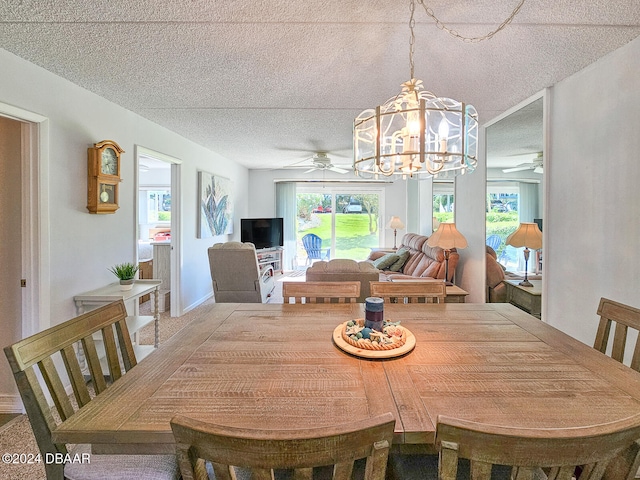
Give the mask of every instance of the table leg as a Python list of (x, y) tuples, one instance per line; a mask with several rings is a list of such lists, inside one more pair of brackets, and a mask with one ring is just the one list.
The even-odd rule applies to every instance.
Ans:
[(158, 286), (154, 291), (154, 331), (155, 335), (154, 336), (154, 347), (158, 349), (159, 343), (159, 298), (160, 292)]

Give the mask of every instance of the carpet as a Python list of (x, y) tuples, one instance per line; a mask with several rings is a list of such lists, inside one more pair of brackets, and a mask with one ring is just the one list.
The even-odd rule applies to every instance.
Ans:
[[(8, 453), (37, 455), (39, 452), (31, 426), (26, 415), (19, 415), (6, 424), (0, 427), (0, 452), (3, 454)], [(42, 463), (22, 464), (5, 464), (3, 461), (0, 465), (0, 480), (46, 480), (45, 470)]]

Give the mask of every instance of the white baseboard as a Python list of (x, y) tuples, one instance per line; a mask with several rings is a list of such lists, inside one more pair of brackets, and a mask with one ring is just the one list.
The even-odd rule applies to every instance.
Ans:
[(17, 395), (0, 395), (0, 413), (24, 413), (23, 405), (20, 396), (16, 394)]
[(187, 307), (183, 310), (182, 314), (184, 314), (190, 311), (199, 306), (206, 301), (213, 297), (213, 292), (211, 292), (211, 293), (200, 299), (196, 301)]

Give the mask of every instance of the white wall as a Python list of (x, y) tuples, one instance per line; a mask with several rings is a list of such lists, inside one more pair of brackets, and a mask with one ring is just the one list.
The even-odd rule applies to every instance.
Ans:
[(544, 229), (549, 231), (548, 243), (545, 247), (545, 274), (548, 278), (548, 322), (588, 344), (593, 344), (598, 320), (596, 310), (601, 296), (640, 307), (640, 157), (640, 37), (553, 87), (550, 112), (551, 132), (549, 161), (545, 161), (545, 169), (549, 169), (549, 201)]
[[(138, 145), (181, 159), (182, 217), (182, 245), (181, 306), (185, 309), (192, 308), (210, 295), (212, 290), (206, 249), (216, 241), (239, 238), (239, 217), (246, 216), (248, 209), (248, 172), (245, 168), (131, 112), (5, 51), (0, 49), (0, 64), (3, 72), (0, 76), (0, 101), (44, 116), (49, 119), (49, 176), (48, 180), (49, 198), (44, 202), (49, 206), (51, 294), (50, 310), (52, 325), (75, 316), (73, 295), (113, 282), (116, 278), (106, 269), (111, 265), (135, 259), (134, 182), (134, 144)], [(114, 215), (91, 215), (86, 211), (87, 147), (103, 139), (113, 139), (124, 149), (120, 190), (120, 208)], [(197, 190), (197, 170), (204, 170), (230, 178), (234, 186), (234, 235), (210, 239), (196, 239), (198, 205)]]
[(456, 177), (455, 184), (455, 221), (457, 229), (465, 236), (468, 244), (467, 248), (458, 250), (460, 258), (456, 272), (456, 283), (470, 294), (466, 298), (466, 302), (473, 303), (484, 303), (486, 297), (485, 293), (486, 275), (485, 259), (486, 229), (485, 217), (486, 211), (486, 172), (484, 128), (481, 128), (478, 140), (478, 164), (474, 172)]

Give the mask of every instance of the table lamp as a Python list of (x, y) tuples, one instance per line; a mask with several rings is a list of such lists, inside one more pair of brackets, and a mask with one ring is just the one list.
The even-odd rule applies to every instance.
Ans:
[(397, 236), (397, 230), (400, 229), (404, 229), (406, 225), (402, 222), (398, 216), (392, 216), (387, 226), (387, 228), (395, 230), (394, 231), (394, 245), (392, 249), (397, 250), (396, 242)]
[(449, 280), (448, 264), (451, 248), (461, 249), (466, 248), (468, 244), (465, 238), (457, 229), (454, 223), (440, 223), (436, 232), (431, 235), (427, 241), (427, 245), (431, 247), (439, 247), (444, 250), (445, 260), (445, 281), (446, 285), (454, 285)]
[(533, 286), (528, 280), (528, 261), (530, 253), (529, 248), (536, 250), (542, 248), (542, 233), (536, 223), (532, 223), (522, 222), (517, 229), (513, 233), (509, 235), (505, 241), (506, 245), (510, 245), (516, 247), (525, 247), (524, 251), (525, 267), (525, 277), (523, 281), (519, 283), (520, 286), (529, 287)]

